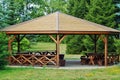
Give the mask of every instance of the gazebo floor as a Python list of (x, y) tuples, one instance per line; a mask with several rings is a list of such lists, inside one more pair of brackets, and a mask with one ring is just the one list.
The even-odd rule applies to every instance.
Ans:
[[(108, 66), (106, 67), (105, 66), (93, 65), (81, 65), (80, 61), (78, 60), (66, 60), (65, 66), (55, 67), (57, 66), (52, 65), (48, 65), (41, 67), (36, 65), (35, 67), (34, 65), (33, 68), (39, 68), (44, 69), (42, 68), (51, 69), (93, 69), (104, 68), (110, 67), (115, 65)], [(28, 68), (33, 66), (25, 66), (13, 65), (8, 66), (11, 67), (21, 67), (19, 68), (24, 67), (28, 67)]]

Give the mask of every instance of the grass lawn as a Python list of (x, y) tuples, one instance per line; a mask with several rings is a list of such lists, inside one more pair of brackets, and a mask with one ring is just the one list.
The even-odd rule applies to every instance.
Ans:
[(8, 68), (4, 70), (0, 70), (0, 80), (120, 80), (120, 64), (119, 66), (115, 66), (111, 68), (97, 69), (85, 69), (71, 70), (55, 69), (48, 69), (43, 67), (42, 69), (34, 68), (30, 67), (26, 68)]
[[(98, 69), (76, 69), (72, 70), (64, 69), (49, 69), (46, 67), (38, 68), (30, 67), (32, 66), (17, 68), (12, 68), (8, 67), (4, 70), (0, 70), (0, 80), (120, 80), (120, 63), (119, 65), (111, 67), (104, 68)], [(32, 51), (47, 50), (55, 50), (55, 44), (53, 43), (36, 43), (32, 45), (30, 49), (28, 49), (28, 51)], [(80, 55), (71, 55), (65, 54), (66, 48), (66, 45), (65, 44), (61, 44), (60, 48), (61, 46), (60, 52), (64, 54), (66, 59), (79, 59)]]
[[(0, 70), (0, 80), (120, 80), (120, 65), (116, 65), (118, 66), (114, 66), (109, 68), (93, 69), (76, 69), (72, 70), (64, 69), (49, 69), (46, 67), (39, 68), (35, 68), (30, 66), (26, 67), (12, 68), (8, 67), (4, 70)], [(53, 43), (35, 43), (34, 45), (33, 43), (30, 49), (28, 49), (28, 51), (32, 51), (47, 50), (55, 50), (55, 44)], [(71, 55), (65, 54), (66, 48), (66, 45), (65, 44), (61, 44), (60, 48), (61, 46), (60, 52), (64, 54), (66, 59), (79, 59), (80, 55)]]
[[(41, 51), (44, 50), (42, 51), (47, 50), (56, 50), (56, 44), (55, 43), (43, 42), (38, 42), (36, 43), (32, 43), (30, 49), (26, 49), (29, 51)], [(64, 54), (66, 53), (66, 44), (60, 44), (60, 52)]]
[[(53, 43), (45, 42), (47, 43), (43, 42), (39, 42), (35, 43), (32, 43), (31, 47), (28, 49), (26, 50), (29, 51), (38, 51), (51, 50), (55, 50), (56, 49), (56, 45), (57, 44)], [(80, 59), (80, 53), (79, 55), (73, 54), (75, 55), (71, 54), (73, 55), (69, 54), (66, 54), (66, 44), (60, 44), (60, 52), (61, 54), (65, 54), (65, 59), (70, 60), (76, 60)]]

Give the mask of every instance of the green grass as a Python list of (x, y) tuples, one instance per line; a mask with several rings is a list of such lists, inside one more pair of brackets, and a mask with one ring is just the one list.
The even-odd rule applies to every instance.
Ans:
[[(32, 43), (30, 48), (26, 50), (31, 51), (38, 51), (51, 50), (56, 50), (56, 45), (57, 44), (53, 43), (45, 42), (47, 43), (43, 42), (38, 42), (36, 43)], [(60, 44), (60, 53), (61, 53), (65, 54), (66, 52), (66, 44)]]
[[(53, 43), (45, 42), (47, 43), (43, 42), (39, 42), (35, 43), (32, 43), (30, 48), (26, 50), (29, 51), (38, 51), (51, 50), (55, 50), (56, 49), (56, 45), (57, 44)], [(60, 44), (60, 52), (61, 54), (65, 54), (65, 59), (70, 60), (76, 60), (80, 59), (80, 55), (73, 54), (75, 55), (71, 54), (73, 55), (69, 54), (66, 54), (66, 44)]]
[(8, 68), (4, 70), (0, 70), (0, 80), (119, 80), (120, 78), (120, 66), (116, 66), (111, 68), (97, 69), (86, 69), (70, 70), (54, 69), (46, 69), (48, 68), (36, 69), (31, 67), (25, 68)]

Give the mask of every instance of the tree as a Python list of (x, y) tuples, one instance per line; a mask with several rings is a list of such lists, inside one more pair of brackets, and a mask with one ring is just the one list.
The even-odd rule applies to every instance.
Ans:
[(117, 26), (116, 24), (117, 28), (120, 28), (120, 1), (118, 0), (114, 0), (114, 4), (116, 5), (116, 20)]
[(18, 7), (18, 6), (17, 2), (16, 4), (14, 0), (2, 0), (0, 4), (1, 4), (1, 16), (0, 17), (1, 17), (0, 21), (1, 25), (0, 24), (1, 28), (11, 25), (18, 23), (19, 21)]
[(5, 2), (0, 2), (0, 29), (5, 27), (9, 25), (5, 22), (8, 20), (6, 19), (7, 15), (5, 15), (7, 11), (5, 11)]
[[(116, 9), (114, 3), (113, 5), (113, 0), (91, 0), (89, 7), (88, 5), (88, 10), (89, 10), (86, 16), (85, 17), (87, 20), (100, 24), (114, 28), (116, 28), (115, 25), (116, 25), (115, 18), (115, 11)], [(114, 39), (111, 37), (109, 37), (109, 43), (112, 43), (108, 45), (109, 51), (115, 51), (114, 45), (113, 42), (114, 44)], [(103, 48), (104, 50), (104, 45), (100, 40), (98, 43), (98, 49), (100, 52)]]
[[(67, 38), (70, 40), (66, 40), (70, 42), (67, 42), (67, 48), (66, 53), (69, 54), (80, 54), (81, 52), (86, 50), (85, 46), (84, 45), (82, 40), (83, 36), (77, 35), (72, 35)], [(70, 37), (70, 38), (69, 39), (69, 37)], [(72, 38), (71, 39), (71, 37), (72, 37)]]
[(115, 5), (113, 4), (113, 0), (91, 0), (90, 3), (89, 7), (88, 5), (88, 10), (89, 10), (86, 16), (85, 17), (87, 20), (100, 24), (114, 28), (115, 28), (116, 23), (115, 20)]
[(87, 7), (88, 3), (88, 0), (68, 0), (68, 8), (67, 6), (68, 10), (68, 14), (72, 15), (79, 18), (83, 18), (83, 20), (88, 11)]
[(53, 0), (44, 0), (46, 5), (45, 6), (45, 13), (47, 14), (52, 13), (58, 11), (66, 13), (67, 7), (67, 0), (57, 0), (59, 1)]
[[(68, 12), (67, 13), (74, 16), (79, 18), (83, 18), (84, 20), (86, 13), (87, 15), (88, 9), (87, 10), (88, 0), (68, 0), (68, 6), (67, 7), (68, 11), (67, 9)], [(68, 36), (66, 40), (67, 46), (67, 51), (65, 51), (69, 54), (80, 54), (81, 52), (86, 50), (85, 45), (82, 43), (84, 42), (83, 39), (85, 36), (84, 37), (80, 35), (71, 35), (69, 36)]]
[(8, 40), (6, 35), (4, 34), (6, 33), (0, 33), (0, 69), (2, 69), (6, 66), (4, 65), (7, 65), (7, 63), (6, 59), (8, 55), (8, 51), (7, 48), (8, 50), (7, 46)]

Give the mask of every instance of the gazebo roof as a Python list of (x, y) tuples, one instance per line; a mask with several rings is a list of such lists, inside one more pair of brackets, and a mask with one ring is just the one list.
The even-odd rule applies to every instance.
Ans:
[(2, 31), (6, 32), (8, 34), (105, 34), (120, 33), (120, 31), (118, 30), (101, 25), (85, 20), (78, 18), (65, 14), (58, 12), (57, 12), (41, 17), (31, 20), (27, 21), (14, 25), (13, 25), (9, 27), (7, 27), (1, 30)]

